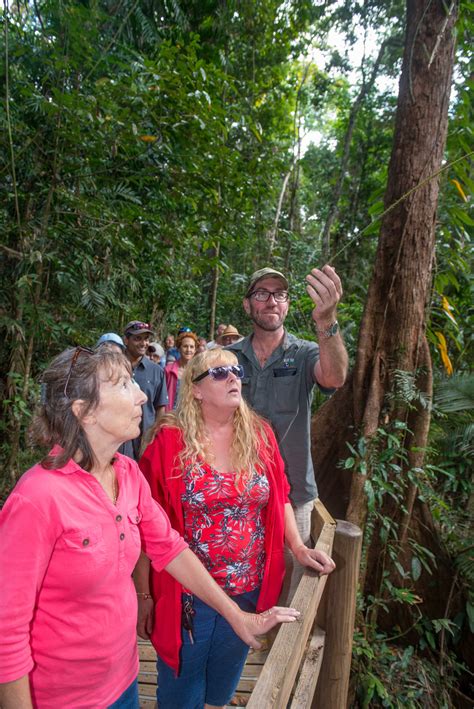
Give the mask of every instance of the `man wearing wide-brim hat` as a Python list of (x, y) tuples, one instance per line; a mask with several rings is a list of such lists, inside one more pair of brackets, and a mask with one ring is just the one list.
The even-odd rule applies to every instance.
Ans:
[[(271, 422), (275, 431), (291, 488), (290, 498), (303, 544), (310, 542), (311, 514), (317, 491), (311, 455), (310, 427), (311, 423), (311, 408), (314, 386), (329, 394), (344, 384), (348, 368), (348, 357), (337, 323), (337, 305), (342, 295), (341, 282), (335, 270), (328, 264), (321, 269), (314, 268), (306, 278), (306, 289), (314, 304), (312, 315), (319, 343), (300, 339), (286, 331), (284, 324), (289, 308), (289, 283), (286, 275), (271, 267), (264, 267), (251, 275), (243, 301), (243, 307), (253, 324), (253, 333), (240, 341), (227, 347), (235, 353), (244, 369), (242, 392), (247, 402), (261, 415)], [(297, 557), (287, 555), (286, 593), (279, 601), (285, 606), (291, 598), (303, 573), (303, 568)]]
[(237, 328), (229, 324), (222, 333), (221, 335), (216, 338), (216, 342), (221, 346), (226, 346), (238, 342), (243, 339), (243, 335), (240, 334)]

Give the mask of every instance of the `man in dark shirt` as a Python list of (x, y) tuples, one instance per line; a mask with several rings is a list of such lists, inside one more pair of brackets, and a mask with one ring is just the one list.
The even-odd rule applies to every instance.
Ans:
[(135, 381), (143, 392), (147, 395), (147, 400), (142, 407), (143, 415), (141, 423), (141, 435), (134, 440), (125, 442), (120, 448), (120, 452), (138, 461), (142, 436), (147, 430), (164, 411), (168, 400), (166, 384), (163, 368), (148, 359), (146, 352), (153, 332), (150, 328), (149, 324), (141, 321), (131, 321), (126, 325), (124, 333), (125, 353), (132, 365), (133, 375)]
[[(314, 384), (327, 394), (344, 384), (347, 373), (348, 357), (339, 329), (336, 317), (337, 304), (342, 294), (341, 282), (335, 270), (327, 264), (321, 270), (314, 268), (307, 277), (307, 291), (315, 305), (312, 315), (319, 343), (302, 340), (287, 332), (284, 326), (289, 307), (288, 280), (282, 273), (271, 268), (262, 268), (251, 276), (243, 302), (243, 307), (253, 323), (253, 333), (242, 340), (226, 347), (235, 353), (244, 369), (242, 388), (244, 398), (260, 414), (273, 424), (291, 488), (290, 497), (301, 536), (305, 545), (309, 542), (311, 514), (317, 491), (311, 455), (310, 426)], [(285, 603), (290, 600), (303, 571), (301, 566), (288, 557), (287, 562), (287, 576), (292, 585), (288, 597), (280, 600)]]

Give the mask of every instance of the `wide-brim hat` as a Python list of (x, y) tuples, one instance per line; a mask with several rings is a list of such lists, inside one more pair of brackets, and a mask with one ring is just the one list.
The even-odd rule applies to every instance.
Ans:
[(218, 338), (216, 338), (216, 342), (220, 343), (223, 339), (224, 338), (230, 336), (240, 338), (238, 339), (243, 338), (243, 334), (242, 336), (238, 331), (237, 328), (231, 325), (228, 325)]

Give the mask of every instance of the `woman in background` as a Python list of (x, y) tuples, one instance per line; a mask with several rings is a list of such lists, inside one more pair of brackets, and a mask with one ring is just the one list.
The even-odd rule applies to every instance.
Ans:
[(197, 336), (188, 329), (179, 333), (176, 341), (176, 345), (180, 355), (179, 360), (166, 365), (165, 372), (168, 395), (169, 402), (165, 411), (171, 411), (176, 407), (181, 379), (186, 367), (196, 353), (199, 342)]

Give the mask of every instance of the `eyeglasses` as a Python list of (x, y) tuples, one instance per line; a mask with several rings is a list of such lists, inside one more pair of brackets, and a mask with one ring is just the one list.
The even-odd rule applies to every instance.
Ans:
[(90, 355), (94, 355), (94, 350), (92, 349), (80, 346), (77, 346), (73, 355), (71, 361), (69, 369), (65, 383), (63, 393), (64, 397), (68, 398), (67, 391), (73, 369), (79, 357), (82, 353)]
[(178, 334), (187, 333), (193, 332), (191, 331), (193, 330), (189, 327), (183, 327), (179, 329)]
[(221, 366), (210, 368), (192, 380), (193, 384), (203, 379), (208, 376), (217, 381), (223, 381), (227, 379), (230, 373), (238, 378), (242, 379), (244, 375), (244, 368), (240, 365), (224, 365)]
[(253, 298), (259, 302), (267, 302), (272, 295), (276, 303), (283, 303), (288, 301), (289, 295), (288, 291), (285, 290), (269, 291), (265, 289), (260, 289), (252, 292), (248, 295), (248, 298)]

